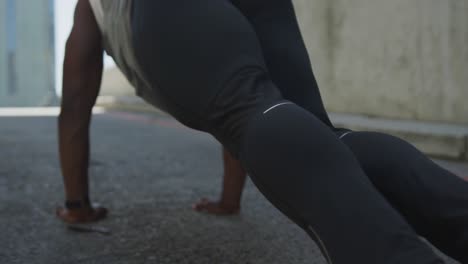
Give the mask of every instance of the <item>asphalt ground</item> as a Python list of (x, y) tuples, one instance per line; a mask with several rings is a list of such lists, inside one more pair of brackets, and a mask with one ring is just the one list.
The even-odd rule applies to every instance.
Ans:
[[(57, 145), (56, 116), (4, 116), (0, 117), (0, 264), (27, 263), (81, 263), (85, 264), (98, 263), (219, 263), (280, 264), (325, 263), (317, 247), (309, 237), (268, 203), (249, 181), (244, 193), (242, 210), (239, 215), (223, 217), (201, 214), (193, 211), (191, 205), (201, 197), (215, 198), (219, 195), (222, 169), (220, 146), (211, 136), (185, 128), (174, 120), (164, 115), (123, 112), (110, 112), (94, 116), (92, 127), (91, 187), (92, 199), (110, 208), (109, 218), (101, 222), (87, 226), (106, 229), (110, 234), (74, 232), (54, 217), (55, 207), (62, 203), (64, 195), (58, 160)], [(460, 174), (468, 175), (468, 166), (464, 164), (440, 161), (444, 165)]]

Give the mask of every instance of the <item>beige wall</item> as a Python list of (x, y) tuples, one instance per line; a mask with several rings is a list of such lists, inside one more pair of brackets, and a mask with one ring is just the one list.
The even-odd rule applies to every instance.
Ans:
[(100, 95), (109, 96), (131, 96), (135, 95), (135, 90), (122, 73), (117, 67), (113, 67), (105, 70), (103, 74), (101, 86)]
[(328, 111), (354, 113), (383, 117), (468, 124), (468, 1), (464, 0), (391, 0), (294, 0), (307, 45), (311, 54), (313, 64)]

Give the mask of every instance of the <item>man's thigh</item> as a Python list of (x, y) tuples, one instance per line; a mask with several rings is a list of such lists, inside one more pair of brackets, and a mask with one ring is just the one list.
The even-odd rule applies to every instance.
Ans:
[(291, 0), (231, 0), (236, 7), (244, 14), (251, 24), (257, 35), (270, 76), (281, 92), (284, 98), (295, 103), (317, 117), (329, 127), (333, 126), (326, 112), (305, 44), (299, 26), (293, 4)]

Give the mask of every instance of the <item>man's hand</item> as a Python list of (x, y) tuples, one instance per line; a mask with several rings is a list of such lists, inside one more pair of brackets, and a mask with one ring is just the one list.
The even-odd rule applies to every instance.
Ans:
[(205, 198), (204, 198), (200, 200), (200, 201), (193, 205), (193, 209), (199, 212), (207, 213), (217, 215), (229, 215), (238, 214), (240, 210), (240, 205), (238, 204), (228, 204), (224, 203), (221, 201), (211, 201)]
[(95, 222), (104, 219), (108, 213), (107, 209), (98, 205), (94, 205), (86, 207), (77, 209), (67, 209), (63, 207), (58, 207), (56, 211), (56, 216), (65, 222), (71, 224), (86, 223)]

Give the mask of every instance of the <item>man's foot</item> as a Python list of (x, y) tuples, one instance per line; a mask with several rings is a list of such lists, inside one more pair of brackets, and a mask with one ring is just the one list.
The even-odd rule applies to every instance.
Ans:
[(228, 205), (221, 202), (214, 202), (209, 200), (205, 198), (204, 198), (200, 200), (200, 201), (193, 205), (193, 209), (199, 212), (207, 213), (217, 215), (229, 215), (238, 214), (240, 210), (240, 206), (236, 205)]
[(58, 207), (56, 211), (57, 217), (67, 223), (73, 224), (82, 223), (86, 223), (95, 222), (106, 218), (108, 211), (106, 208), (96, 205), (91, 206), (93, 207), (88, 207), (76, 209), (69, 209), (62, 207)]

